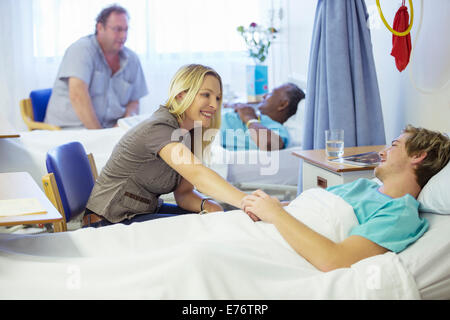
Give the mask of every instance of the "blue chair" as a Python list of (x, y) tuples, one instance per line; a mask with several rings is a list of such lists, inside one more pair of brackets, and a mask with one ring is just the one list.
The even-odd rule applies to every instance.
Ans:
[[(83, 213), (98, 174), (92, 154), (87, 155), (83, 146), (78, 142), (71, 142), (59, 146), (49, 150), (47, 154), (46, 163), (48, 174), (43, 177), (42, 180), (45, 193), (64, 218), (66, 223)], [(67, 230), (67, 224), (64, 229)]]
[(53, 89), (43, 89), (41, 90), (35, 90), (30, 93), (30, 97), (26, 99), (20, 100), (20, 107), (21, 115), (25, 123), (30, 131), (35, 129), (48, 130), (59, 130), (62, 129), (58, 126), (48, 124), (43, 122), (45, 118), (47, 106)]
[[(42, 179), (43, 187), (46, 195), (64, 218), (62, 231), (66, 231), (68, 222), (83, 214), (86, 208), (86, 205), (98, 174), (93, 155), (87, 154), (84, 148), (80, 142), (71, 142), (56, 147), (48, 151), (46, 159), (46, 165), (48, 173)], [(166, 213), (155, 213), (153, 219), (162, 218), (177, 215)], [(81, 227), (81, 220), (76, 220), (80, 223), (75, 227)]]

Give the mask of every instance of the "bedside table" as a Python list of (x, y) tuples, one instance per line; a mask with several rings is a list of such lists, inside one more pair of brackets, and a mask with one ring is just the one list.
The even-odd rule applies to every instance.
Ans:
[[(303, 191), (312, 188), (318, 187), (325, 188), (336, 185), (350, 182), (360, 178), (365, 178), (369, 179), (374, 178), (374, 173), (373, 173), (375, 166), (365, 167), (360, 167), (344, 164), (336, 163), (328, 161), (324, 149), (319, 149), (315, 150), (304, 150), (291, 153), (303, 160), (302, 171), (303, 176), (302, 179)], [(378, 152), (382, 150), (387, 146), (381, 145), (379, 146), (372, 146), (350, 147), (344, 149), (344, 156), (346, 156), (374, 151)]]

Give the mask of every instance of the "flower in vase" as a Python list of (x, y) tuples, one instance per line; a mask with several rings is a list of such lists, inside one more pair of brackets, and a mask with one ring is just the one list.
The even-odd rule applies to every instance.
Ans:
[(271, 41), (276, 38), (276, 33), (278, 32), (274, 27), (265, 28), (256, 24), (255, 22), (252, 22), (247, 29), (242, 26), (238, 26), (237, 30), (242, 36), (247, 46), (249, 52), (249, 56), (262, 63), (266, 60), (268, 54), (268, 50), (271, 44)]

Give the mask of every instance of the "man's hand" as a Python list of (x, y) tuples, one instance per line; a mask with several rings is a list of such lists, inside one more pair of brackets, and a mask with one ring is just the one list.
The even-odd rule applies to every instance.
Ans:
[[(284, 144), (283, 140), (276, 132), (269, 129), (263, 125), (259, 122), (254, 122), (250, 131), (250, 136), (260, 150), (270, 151), (282, 149), (284, 148)], [(248, 121), (252, 119), (258, 119), (257, 111), (251, 104), (239, 103), (234, 103), (236, 104), (227, 105), (228, 108), (232, 108), (238, 113), (241, 120), (246, 125)]]
[(245, 211), (250, 217), (253, 221), (257, 221), (262, 220), (273, 224), (275, 218), (279, 213), (283, 206), (277, 198), (270, 196), (261, 190), (255, 190), (252, 194), (247, 196), (242, 199), (241, 204), (241, 209)]
[(223, 106), (225, 108), (231, 108), (236, 109), (242, 107), (252, 107), (252, 106), (257, 103), (224, 103)]
[(258, 117), (254, 108), (250, 106), (240, 106), (242, 107), (234, 108), (234, 109), (239, 115), (240, 118), (245, 125), (249, 120), (253, 119), (257, 119)]
[(239, 114), (241, 121), (245, 124), (248, 120), (253, 119), (258, 119), (255, 109), (251, 104), (241, 103), (234, 103), (232, 104), (224, 104), (224, 108), (233, 108), (235, 112)]

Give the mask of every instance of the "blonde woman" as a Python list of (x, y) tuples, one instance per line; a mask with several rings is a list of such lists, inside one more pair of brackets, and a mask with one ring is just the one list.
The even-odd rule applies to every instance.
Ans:
[[(220, 126), (222, 95), (222, 84), (220, 76), (211, 68), (201, 65), (187, 65), (179, 69), (171, 81), (167, 103), (154, 112), (150, 118), (128, 131), (117, 144), (94, 186), (83, 219), (83, 225), (96, 227), (117, 223), (129, 224), (133, 222), (145, 221), (170, 214), (180, 214), (204, 211), (221, 211), (224, 209), (217, 202), (200, 194), (203, 193), (213, 198), (238, 207), (245, 194), (231, 185), (216, 173), (203, 165), (201, 159), (204, 150), (211, 141), (212, 136)], [(166, 204), (158, 197), (173, 191), (177, 205)]]

